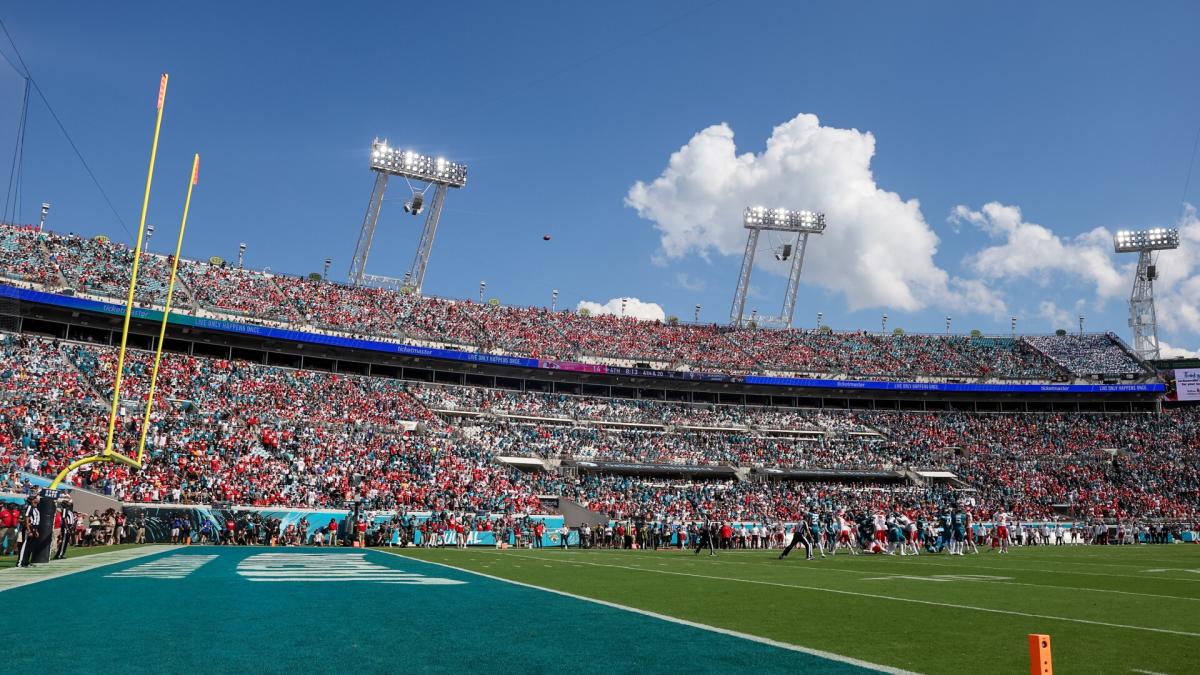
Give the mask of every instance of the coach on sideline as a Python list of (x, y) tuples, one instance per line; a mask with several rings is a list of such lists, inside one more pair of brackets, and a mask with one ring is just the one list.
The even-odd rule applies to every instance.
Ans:
[(0, 555), (8, 555), (16, 551), (15, 541), (20, 521), (20, 512), (15, 504), (0, 502)]

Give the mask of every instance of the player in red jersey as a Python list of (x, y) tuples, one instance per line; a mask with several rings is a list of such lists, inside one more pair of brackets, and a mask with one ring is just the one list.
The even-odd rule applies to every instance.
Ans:
[(999, 544), (1001, 554), (1008, 552), (1009, 536), (1009, 514), (1000, 508), (994, 515), (994, 520), (996, 528), (995, 536)]
[(978, 554), (979, 550), (975, 542), (974, 519), (973, 515), (970, 509), (964, 509), (965, 519), (966, 523), (965, 534), (964, 552), (969, 549), (973, 554)]

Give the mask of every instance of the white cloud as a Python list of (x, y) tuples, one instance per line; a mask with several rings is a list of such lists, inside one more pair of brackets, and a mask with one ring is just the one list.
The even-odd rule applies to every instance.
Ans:
[(1180, 232), (1180, 247), (1175, 250), (1158, 253), (1157, 264), (1158, 278), (1155, 283), (1157, 317), (1162, 327), (1174, 333), (1185, 333), (1195, 336), (1200, 335), (1200, 219), (1194, 206), (1188, 204), (1177, 226)]
[(976, 212), (961, 204), (953, 210), (949, 219), (954, 224), (971, 223), (993, 238), (1003, 240), (1001, 244), (984, 248), (968, 258), (967, 264), (981, 275), (992, 279), (1013, 280), (1026, 278), (1047, 285), (1055, 273), (1071, 275), (1093, 286), (1101, 301), (1128, 293), (1129, 284), (1125, 276), (1115, 265), (1112, 252), (1112, 233), (1103, 228), (1097, 228), (1066, 241), (1044, 226), (1024, 221), (1019, 207), (990, 202)]
[(586, 309), (593, 315), (608, 314), (622, 316), (622, 302), (625, 302), (624, 316), (633, 317), (644, 320), (650, 320), (665, 321), (665, 313), (661, 306), (656, 303), (644, 302), (637, 298), (629, 297), (625, 298), (614, 298), (603, 304), (590, 301), (582, 301), (578, 303), (576, 310)]
[(1000, 317), (1006, 314), (1007, 310), (1001, 295), (979, 280), (954, 277), (950, 280), (951, 292), (945, 295), (941, 304), (948, 309), (956, 310), (961, 312), (985, 314), (994, 317)]
[[(913, 311), (931, 305), (1003, 314), (1003, 301), (984, 284), (952, 278), (933, 261), (939, 239), (923, 218), (917, 199), (906, 200), (876, 185), (870, 164), (875, 151), (875, 136), (858, 130), (822, 126), (815, 115), (802, 114), (774, 129), (763, 152), (737, 154), (733, 131), (726, 123), (703, 129), (671, 157), (661, 175), (650, 183), (638, 182), (630, 188), (626, 202), (660, 231), (661, 252), (655, 256), (676, 259), (692, 254), (707, 259), (713, 252), (731, 257), (743, 253), (746, 233), (742, 225), (742, 210), (747, 204), (824, 211), (830, 226), (820, 237), (814, 237), (805, 263), (804, 282), (820, 285), (844, 295), (851, 310), (877, 306)], [(776, 263), (770, 255), (759, 255), (758, 266), (786, 277), (787, 263)]]
[(705, 289), (706, 285), (705, 281), (702, 279), (695, 278), (685, 272), (681, 272), (676, 275), (676, 282), (680, 289), (691, 291), (700, 291)]
[[(1131, 291), (1137, 256), (1112, 252), (1112, 232), (1104, 228), (1096, 228), (1073, 238), (1061, 237), (1049, 228), (1023, 220), (1019, 207), (990, 202), (977, 211), (961, 205), (955, 208), (950, 217), (950, 222), (972, 224), (1002, 243), (985, 248), (968, 258), (967, 264), (984, 277), (1003, 281), (1032, 280), (1043, 285), (1065, 281), (1081, 282), (1092, 289), (1099, 305), (1113, 299), (1125, 300)], [(1179, 249), (1156, 253), (1157, 276), (1155, 283), (1156, 311), (1161, 332), (1183, 339), (1193, 339), (1200, 335), (1200, 221), (1194, 206), (1186, 204), (1182, 217), (1175, 225), (1180, 231)], [(1040, 302), (1038, 314), (1056, 327), (1070, 328), (1076, 325), (1078, 315), (1085, 312), (1085, 300), (1075, 301), (1074, 313), (1047, 301)]]
[[(1069, 331), (1073, 322), (1077, 320), (1077, 315), (1073, 316), (1072, 313), (1064, 309), (1060, 308), (1053, 301), (1043, 301), (1039, 304), (1038, 311), (1038, 316), (1044, 318), (1048, 323), (1050, 332), (1061, 328)], [(1033, 332), (1042, 332), (1036, 330)]]
[(1160, 354), (1162, 358), (1200, 358), (1200, 350), (1196, 351), (1171, 346), (1167, 342), (1160, 340)]

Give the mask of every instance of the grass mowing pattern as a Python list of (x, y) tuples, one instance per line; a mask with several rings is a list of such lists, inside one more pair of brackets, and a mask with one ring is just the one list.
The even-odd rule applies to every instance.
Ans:
[(1128, 547), (1052, 547), (1019, 549), (1008, 555), (894, 557), (849, 555), (806, 563), (802, 558), (776, 561), (777, 552), (731, 551), (713, 558), (672, 551), (580, 551), (408, 550), (403, 554), (518, 581), (904, 669), (934, 673), (1028, 672), (1027, 633), (1046, 633), (1052, 635), (1055, 665), (1065, 672), (1128, 673), (1135, 669), (1164, 673), (1196, 672), (1195, 654), (1200, 647), (1200, 545)]

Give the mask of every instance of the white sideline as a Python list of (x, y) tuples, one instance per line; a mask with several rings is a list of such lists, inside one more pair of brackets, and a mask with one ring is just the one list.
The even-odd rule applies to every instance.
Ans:
[(82, 556), (35, 566), (31, 568), (18, 568), (14, 567), (0, 570), (0, 592), (105, 566), (124, 562), (181, 548), (173, 545), (150, 545), (141, 547)]
[(913, 675), (913, 671), (909, 671), (879, 664), (869, 662), (838, 654), (778, 641), (763, 637), (661, 614), (650, 611), (513, 580), (443, 563), (426, 560), (391, 551), (376, 551), (421, 563), (435, 565), (501, 582), (533, 589), (646, 616), (660, 620), (755, 642), (779, 648), (802, 653), (879, 672), (901, 675)]
[(760, 580), (755, 580), (652, 569), (633, 566), (589, 562), (574, 560), (561, 560), (555, 561), (551, 558), (539, 558), (510, 553), (511, 557), (519, 557), (533, 560), (558, 562), (562, 564), (587, 565), (625, 569), (643, 572), (763, 585), (870, 598), (992, 613), (1102, 626), (1109, 627), (1194, 637), (1200, 637), (1200, 633), (1159, 628), (1120, 624), (1076, 618), (1046, 615), (952, 603), (948, 603), (844, 590)]

